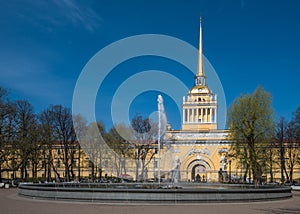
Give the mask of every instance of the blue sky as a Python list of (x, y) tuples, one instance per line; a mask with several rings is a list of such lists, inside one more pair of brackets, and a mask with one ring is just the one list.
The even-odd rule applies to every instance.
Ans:
[[(289, 119), (300, 103), (300, 94), (298, 89), (300, 73), (299, 57), (300, 43), (300, 2), (296, 0), (188, 0), (184, 1), (164, 0), (139, 1), (133, 0), (124, 1), (118, 0), (74, 0), (22, 1), (13, 0), (9, 1), (1, 1), (0, 14), (0, 24), (1, 28), (0, 39), (0, 85), (9, 90), (11, 99), (27, 99), (33, 104), (37, 113), (52, 104), (60, 104), (71, 107), (74, 88), (78, 77), (86, 63), (100, 50), (111, 43), (130, 36), (141, 34), (162, 34), (176, 37), (198, 48), (199, 17), (202, 13), (203, 21), (203, 42), (204, 54), (213, 66), (219, 76), (225, 92), (227, 104), (232, 103), (233, 99), (241, 94), (253, 92), (258, 85), (262, 86), (273, 95), (273, 105), (278, 117), (283, 116)], [(168, 72), (185, 70), (184, 67), (168, 60), (154, 57), (140, 57), (121, 64), (107, 78), (100, 90), (102, 94), (97, 97), (96, 108), (97, 119), (102, 120), (109, 128), (112, 123), (110, 116), (110, 102), (115, 91), (122, 82), (132, 75), (143, 70), (159, 69)], [(148, 92), (138, 96), (131, 105), (130, 115), (137, 113), (148, 114), (156, 109), (156, 97), (159, 92)], [(165, 107), (169, 121), (175, 129), (180, 128), (180, 119), (176, 105), (165, 95)], [(192, 88), (193, 82), (193, 75), (177, 72), (176, 76)]]

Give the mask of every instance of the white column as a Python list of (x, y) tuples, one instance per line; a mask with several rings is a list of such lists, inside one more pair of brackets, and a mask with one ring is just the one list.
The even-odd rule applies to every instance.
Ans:
[(189, 122), (188, 121), (188, 109), (185, 109), (185, 123)]
[(187, 109), (187, 121), (189, 124), (190, 120), (190, 109)]
[(185, 123), (185, 119), (186, 109), (183, 109), (182, 115), (183, 113), (183, 117), (182, 120), (183, 118), (183, 123)]
[(215, 123), (217, 123), (217, 109), (215, 107)]
[(201, 119), (201, 123), (203, 123), (203, 108), (201, 108), (201, 113), (200, 117)]
[(206, 120), (207, 123), (208, 121), (208, 110), (209, 109), (205, 108)]
[(192, 109), (192, 123), (194, 123), (195, 122), (195, 118), (194, 111), (196, 109)]
[(197, 107), (196, 112), (196, 122), (199, 123), (199, 109)]
[(212, 108), (210, 108), (210, 121), (209, 121), (211, 124), (212, 120)]

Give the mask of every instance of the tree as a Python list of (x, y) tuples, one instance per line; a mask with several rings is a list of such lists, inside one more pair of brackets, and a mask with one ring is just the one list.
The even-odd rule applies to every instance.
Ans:
[(56, 140), (54, 136), (54, 130), (52, 124), (53, 120), (52, 116), (53, 116), (51, 111), (50, 109), (46, 109), (40, 113), (38, 117), (40, 126), (40, 141), (43, 146), (42, 151), (43, 155), (43, 159), (44, 165), (43, 163), (44, 173), (44, 179), (50, 182), (52, 177), (52, 169), (58, 179), (60, 179), (60, 175), (56, 166), (54, 163), (53, 151), (55, 147)]
[(86, 119), (81, 116), (82, 115), (73, 115), (73, 120), (74, 128), (75, 130), (78, 143), (78, 164), (77, 168), (78, 174), (78, 181), (82, 180), (81, 179), (81, 167), (82, 165), (81, 160), (82, 155), (83, 157), (83, 152), (81, 148), (80, 141), (81, 138), (83, 137), (87, 130), (87, 123)]
[(283, 183), (285, 182), (285, 178), (289, 179), (289, 177), (286, 170), (286, 141), (289, 137), (287, 136), (289, 135), (288, 133), (292, 131), (290, 130), (288, 130), (290, 125), (289, 126), (283, 117), (282, 117), (277, 124), (275, 131), (275, 143), (274, 147), (278, 147), (279, 158), (280, 162), (281, 176), (281, 182)]
[[(34, 113), (33, 107), (28, 101), (24, 100), (20, 100), (15, 102), (16, 110), (16, 123), (15, 121), (16, 129), (16, 143), (19, 159), (20, 161), (21, 179), (27, 180), (29, 175), (27, 169), (30, 160), (33, 156), (36, 151), (38, 151), (36, 143), (37, 142), (36, 135), (36, 129), (37, 125), (36, 116)], [(37, 162), (35, 161), (34, 165)]]
[[(132, 120), (131, 124), (133, 131), (132, 139), (130, 142), (134, 150), (134, 154), (136, 162), (136, 180), (145, 180), (146, 176), (146, 168), (154, 156), (155, 154), (155, 145), (157, 138), (158, 130), (158, 126), (149, 119), (148, 118), (144, 119), (141, 115), (136, 115)], [(139, 179), (139, 176), (139, 168), (141, 168), (141, 175)]]
[(2, 179), (2, 172), (9, 172), (13, 171), (13, 176), (18, 167), (11, 163), (13, 163), (13, 154), (17, 151), (13, 148), (12, 143), (15, 139), (15, 123), (16, 109), (14, 104), (9, 101), (7, 97), (8, 93), (4, 88), (0, 87), (0, 182)]
[(66, 181), (71, 181), (69, 180), (74, 179), (74, 173), (73, 169), (74, 163), (74, 155), (76, 151), (78, 148), (78, 146), (75, 141), (76, 141), (75, 131), (73, 125), (71, 110), (69, 108), (61, 106), (62, 105), (53, 105), (55, 106), (50, 106), (48, 110), (50, 111), (51, 117), (51, 125), (53, 130), (54, 138), (55, 140), (61, 144), (61, 147), (63, 151), (62, 157), (63, 165), (64, 163), (65, 177)]
[(286, 158), (287, 165), (289, 172), (287, 178), (290, 182), (293, 182), (293, 178), (294, 170), (296, 164), (300, 164), (300, 105), (293, 114), (293, 117), (290, 123), (288, 123), (287, 130), (287, 143), (286, 147), (287, 159)]
[(105, 139), (110, 148), (113, 149), (116, 154), (115, 157), (116, 157), (114, 163), (115, 167), (117, 170), (118, 174), (127, 174), (127, 158), (132, 158), (134, 152), (133, 148), (134, 148), (129, 139), (132, 139), (132, 129), (128, 127), (124, 124), (115, 124), (109, 131), (105, 136)]
[(261, 182), (261, 177), (263, 173), (263, 163), (265, 163), (267, 159), (267, 155), (266, 151), (267, 143), (271, 140), (274, 128), (273, 111), (271, 104), (272, 101), (271, 94), (267, 93), (263, 88), (259, 87), (252, 94), (242, 95), (234, 100), (233, 104), (230, 106), (228, 114), (229, 131), (230, 131), (229, 137), (233, 142), (231, 149), (233, 153), (240, 162), (246, 162), (252, 173), (253, 178), (256, 183)]
[(90, 124), (80, 138), (81, 146), (89, 157), (89, 168), (91, 168), (91, 178), (93, 182), (96, 178), (98, 173), (100, 178), (102, 177), (103, 161), (106, 158), (108, 158), (109, 154), (106, 154), (109, 152), (109, 148), (105, 143), (102, 136), (104, 136), (105, 132), (105, 128), (103, 123), (99, 122), (95, 123), (95, 122)]

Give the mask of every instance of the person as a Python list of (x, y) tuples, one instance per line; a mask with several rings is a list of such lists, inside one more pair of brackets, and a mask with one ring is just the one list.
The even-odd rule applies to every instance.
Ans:
[(220, 168), (219, 173), (219, 182), (222, 183), (223, 183), (223, 172), (222, 168)]
[(197, 174), (196, 177), (196, 182), (200, 182), (201, 180), (201, 178), (199, 174)]

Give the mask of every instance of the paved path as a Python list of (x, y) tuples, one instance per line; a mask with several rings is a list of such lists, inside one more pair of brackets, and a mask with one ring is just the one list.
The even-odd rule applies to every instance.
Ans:
[(208, 213), (212, 214), (217, 213), (229, 213), (233, 214), (238, 213), (246, 214), (255, 213), (278, 214), (286, 213), (293, 214), (300, 214), (300, 192), (294, 192), (293, 198), (285, 200), (262, 202), (238, 203), (216, 203), (192, 205), (118, 205), (92, 204), (76, 202), (61, 202), (38, 200), (24, 198), (17, 195), (17, 189), (0, 189), (0, 214), (63, 214), (67, 213), (74, 214), (141, 214), (187, 214), (191, 213), (192, 214)]

